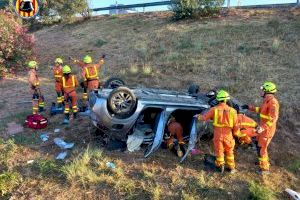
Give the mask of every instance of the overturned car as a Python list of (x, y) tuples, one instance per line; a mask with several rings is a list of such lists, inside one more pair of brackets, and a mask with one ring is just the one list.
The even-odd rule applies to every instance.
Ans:
[(124, 81), (117, 79), (111, 79), (104, 89), (89, 93), (90, 118), (94, 125), (102, 132), (108, 135), (112, 138), (125, 141), (129, 135), (133, 134), (138, 127), (145, 124), (151, 129), (146, 134), (143, 143), (148, 145), (144, 155), (146, 158), (159, 148), (162, 142), (167, 123), (171, 115), (176, 117), (176, 119), (183, 127), (185, 139), (188, 143), (187, 151), (180, 161), (183, 161), (196, 144), (198, 136), (196, 129), (196, 121), (194, 116), (209, 108), (215, 103), (211, 97), (213, 92), (206, 94), (200, 94), (198, 85), (191, 85), (186, 92), (182, 92), (159, 89), (143, 88), (129, 88), (124, 86)]

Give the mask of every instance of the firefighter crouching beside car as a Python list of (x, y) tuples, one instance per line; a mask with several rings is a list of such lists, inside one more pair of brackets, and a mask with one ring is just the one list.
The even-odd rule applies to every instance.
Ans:
[(82, 87), (84, 88), (83, 99), (85, 107), (86, 107), (87, 104), (86, 103), (88, 99), (88, 92), (90, 92), (94, 90), (98, 90), (100, 87), (99, 71), (102, 64), (104, 64), (104, 60), (105, 56), (102, 56), (102, 57), (97, 64), (94, 64), (93, 65), (91, 56), (88, 55), (83, 58), (83, 61), (76, 60), (72, 60), (76, 63), (81, 67), (81, 73), (83, 80)]
[[(184, 145), (185, 143), (183, 139), (183, 130), (182, 125), (178, 122), (176, 120), (173, 116), (171, 116), (167, 124), (168, 130), (168, 132), (165, 137), (166, 141), (167, 148), (171, 150), (173, 152), (179, 157), (182, 157), (185, 153)], [(175, 145), (174, 141), (174, 137), (177, 139), (178, 143), (178, 145)]]
[[(197, 115), (197, 119), (200, 121), (204, 121), (213, 120), (214, 134), (213, 142), (214, 144), (214, 148), (216, 159), (215, 164), (218, 169), (223, 173), (225, 165), (229, 169), (231, 173), (235, 172), (234, 150), (235, 142), (233, 135), (239, 131), (237, 120), (237, 113), (235, 109), (231, 107), (229, 107), (226, 103), (230, 98), (229, 94), (225, 90), (220, 90), (217, 94), (216, 98), (219, 103), (214, 107), (210, 108), (208, 112), (204, 114)], [(225, 153), (225, 158), (223, 157)]]
[(256, 130), (257, 124), (253, 119), (238, 111), (237, 118), (237, 122), (239, 127), (239, 131), (236, 134), (237, 137), (240, 144), (245, 145), (253, 144), (252, 143), (252, 138), (257, 136)]
[(28, 81), (29, 83), (32, 96), (32, 109), (33, 114), (38, 114), (38, 112), (40, 112), (44, 111), (44, 106), (45, 106), (44, 102), (44, 98), (42, 95), (40, 88), (40, 82), (37, 73), (38, 68), (37, 63), (36, 61), (30, 61), (28, 64), (29, 69), (30, 69), (28, 73)]
[(61, 80), (63, 75), (62, 68), (63, 60), (60, 58), (56, 58), (54, 67), (53, 68), (53, 73), (55, 81), (55, 90), (57, 94), (57, 103), (58, 107), (62, 107), (62, 102), (63, 104), (64, 99), (63, 95), (62, 82)]
[(64, 111), (65, 117), (63, 122), (64, 124), (68, 124), (69, 123), (70, 111), (70, 103), (71, 101), (73, 115), (75, 119), (77, 116), (78, 109), (77, 106), (77, 101), (76, 88), (78, 85), (78, 81), (75, 75), (71, 74), (71, 68), (67, 65), (66, 64), (63, 68), (62, 87), (63, 87), (64, 99), (65, 106)]
[(244, 105), (241, 107), (244, 109), (248, 109), (257, 113), (259, 113), (260, 119), (260, 123), (257, 129), (258, 136), (257, 137), (258, 144), (259, 158), (258, 157), (260, 169), (258, 172), (260, 174), (268, 174), (270, 166), (268, 153), (267, 149), (276, 131), (276, 127), (279, 116), (279, 104), (277, 99), (276, 99), (274, 94), (278, 91), (275, 84), (271, 82), (265, 82), (261, 87), (261, 96), (264, 99), (262, 105), (259, 107)]

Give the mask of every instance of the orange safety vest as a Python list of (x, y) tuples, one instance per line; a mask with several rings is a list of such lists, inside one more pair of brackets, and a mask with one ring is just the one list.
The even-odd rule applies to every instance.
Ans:
[[(234, 118), (235, 112), (233, 108), (225, 109), (216, 107), (214, 110), (213, 126), (218, 127), (226, 127), (233, 128), (234, 124)], [(229, 114), (229, 116), (226, 120), (226, 116), (224, 116), (224, 114)]]
[(53, 69), (53, 73), (56, 80), (59, 81), (62, 77), (63, 76), (62, 69), (57, 69), (55, 66)]
[[(92, 67), (85, 67), (86, 76), (87, 80), (95, 79), (99, 79), (98, 74), (97, 68), (95, 65)], [(93, 68), (93, 73), (92, 71)]]
[(64, 90), (66, 88), (72, 88), (73, 87), (74, 89), (75, 85), (75, 77), (76, 76), (72, 75), (71, 80), (72, 80), (71, 84), (68, 84), (68, 82), (66, 82), (66, 78), (64, 77), (62, 77), (63, 86)]

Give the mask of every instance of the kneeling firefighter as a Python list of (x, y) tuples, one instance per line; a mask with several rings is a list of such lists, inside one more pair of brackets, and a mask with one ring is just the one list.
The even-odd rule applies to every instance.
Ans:
[(75, 119), (77, 116), (78, 109), (77, 106), (77, 101), (76, 88), (78, 85), (78, 81), (75, 75), (73, 74), (71, 74), (71, 68), (67, 65), (66, 64), (63, 68), (62, 87), (63, 87), (64, 97), (65, 108), (64, 109), (65, 117), (63, 122), (64, 124), (68, 124), (69, 123), (70, 109), (70, 103), (71, 101), (73, 115)]
[[(182, 157), (185, 153), (184, 145), (185, 143), (183, 139), (183, 130), (182, 125), (178, 122), (176, 121), (175, 117), (171, 116), (167, 124), (168, 129), (168, 133), (166, 137), (165, 136), (167, 147), (179, 157)], [(174, 141), (174, 137), (177, 139), (178, 143), (178, 145), (175, 145)]]
[[(223, 173), (226, 163), (226, 166), (232, 173), (235, 172), (234, 151), (235, 141), (233, 137), (239, 130), (237, 120), (237, 113), (235, 109), (229, 106), (225, 103), (230, 99), (229, 93), (221, 89), (217, 94), (216, 99), (219, 103), (214, 107), (210, 108), (208, 112), (202, 115), (202, 114), (197, 115), (197, 119), (200, 121), (204, 121), (213, 120), (214, 134), (213, 142), (214, 144), (214, 148), (216, 159), (215, 164), (218, 169)], [(226, 157), (224, 158), (224, 153)]]

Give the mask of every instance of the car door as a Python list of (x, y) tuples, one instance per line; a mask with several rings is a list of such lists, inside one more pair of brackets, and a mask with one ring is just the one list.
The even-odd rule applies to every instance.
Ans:
[(190, 132), (190, 136), (189, 140), (188, 147), (185, 154), (180, 161), (180, 163), (184, 161), (190, 152), (195, 146), (197, 141), (197, 129), (196, 127), (197, 123), (197, 119), (194, 117), (192, 121), (192, 124)]

